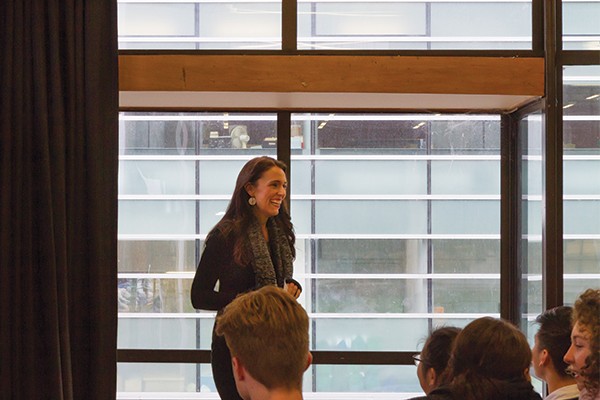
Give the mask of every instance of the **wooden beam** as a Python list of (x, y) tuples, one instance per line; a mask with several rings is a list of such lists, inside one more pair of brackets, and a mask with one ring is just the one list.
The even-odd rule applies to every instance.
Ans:
[(200, 55), (119, 55), (119, 86), (121, 91), (260, 92), (301, 93), (386, 93), (419, 94), (506, 95), (544, 97), (544, 58), (511, 57), (453, 57), (431, 56), (265, 55)]

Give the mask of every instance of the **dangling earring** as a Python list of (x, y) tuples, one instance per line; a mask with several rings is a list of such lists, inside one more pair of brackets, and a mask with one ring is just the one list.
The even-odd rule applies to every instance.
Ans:
[(252, 206), (256, 205), (256, 201), (255, 197), (250, 197), (248, 200), (249, 205)]

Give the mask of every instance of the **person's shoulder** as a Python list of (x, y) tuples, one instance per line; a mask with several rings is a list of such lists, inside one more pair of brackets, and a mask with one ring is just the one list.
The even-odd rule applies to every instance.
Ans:
[(431, 391), (428, 395), (419, 397), (412, 398), (409, 400), (453, 400), (454, 398), (449, 388), (445, 387), (440, 387)]
[(232, 236), (232, 231), (231, 227), (228, 222), (221, 222), (211, 229), (207, 235), (206, 240), (206, 244), (217, 244), (224, 243), (230, 240)]

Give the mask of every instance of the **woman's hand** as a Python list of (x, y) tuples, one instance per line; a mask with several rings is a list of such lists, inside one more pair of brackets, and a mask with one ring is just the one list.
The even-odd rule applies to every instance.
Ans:
[(284, 290), (291, 294), (293, 297), (297, 299), (300, 295), (302, 291), (300, 287), (297, 286), (295, 282), (291, 281), (284, 285)]

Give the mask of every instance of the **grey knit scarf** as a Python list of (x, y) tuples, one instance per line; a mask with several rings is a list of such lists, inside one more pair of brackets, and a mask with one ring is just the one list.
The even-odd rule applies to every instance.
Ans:
[[(289, 243), (287, 238), (276, 222), (271, 217), (267, 222), (267, 227), (269, 235), (269, 243), (265, 241), (259, 222), (254, 218), (249, 227), (248, 236), (253, 255), (253, 268), (255, 275), (256, 289), (268, 285), (275, 285), (282, 288), (286, 279), (292, 277), (293, 273), (293, 258)], [(273, 252), (272, 257), (268, 246), (270, 245)]]

